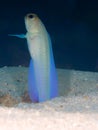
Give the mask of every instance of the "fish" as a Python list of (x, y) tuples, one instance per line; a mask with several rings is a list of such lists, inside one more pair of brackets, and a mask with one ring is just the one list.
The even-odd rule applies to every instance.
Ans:
[(25, 35), (23, 34), (19, 34), (13, 35), (15, 34), (9, 34), (9, 36), (15, 36), (21, 38), (26, 38), (27, 40), (28, 49), (30, 54), (31, 60), (30, 58), (30, 63), (28, 73), (28, 92), (31, 100), (35, 103), (39, 102), (43, 102), (49, 100), (58, 96), (58, 80), (56, 68), (54, 61), (54, 59), (52, 47), (52, 43), (49, 35), (43, 23), (37, 15), (38, 14), (30, 13), (24, 17), (25, 25), (27, 31)]

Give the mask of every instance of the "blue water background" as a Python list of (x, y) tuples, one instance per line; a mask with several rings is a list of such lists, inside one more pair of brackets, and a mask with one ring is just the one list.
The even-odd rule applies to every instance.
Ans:
[(10, 0), (8, 1), (2, 1), (0, 5), (0, 67), (7, 66), (19, 66), (17, 65), (27, 66), (29, 65), (30, 57), (28, 50), (27, 44), (25, 39), (20, 39), (13, 37), (9, 37), (8, 34), (17, 34), (26, 33), (26, 31), (24, 23), (24, 16), (28, 13), (32, 13), (30, 12), (36, 13), (40, 17), (44, 24), (51, 37), (56, 67), (58, 68), (71, 69), (79, 70), (92, 71), (98, 71), (98, 2), (94, 0), (86, 1), (88, 0), (64, 0), (58, 1), (54, 0), (46, 1), (46, 2), (42, 0), (38, 1), (25, 0), (23, 1)]

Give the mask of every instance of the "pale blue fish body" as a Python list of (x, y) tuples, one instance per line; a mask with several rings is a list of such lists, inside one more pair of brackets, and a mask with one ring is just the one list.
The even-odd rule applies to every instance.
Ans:
[(41, 21), (37, 16), (36, 14), (27, 14), (25, 17), (25, 23), (27, 31), (26, 36), (22, 35), (13, 35), (21, 38), (26, 37), (31, 58), (29, 69), (28, 84), (29, 89), (29, 94), (32, 101), (33, 102), (41, 102), (52, 99), (53, 98), (58, 96), (58, 85), (56, 69), (55, 67), (53, 54), (52, 49), (51, 41), (49, 36), (45, 28), (45, 27)]

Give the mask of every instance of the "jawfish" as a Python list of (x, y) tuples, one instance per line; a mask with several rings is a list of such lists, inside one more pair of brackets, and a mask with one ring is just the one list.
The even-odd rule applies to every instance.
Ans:
[(26, 35), (14, 35), (10, 34), (10, 36), (15, 36), (21, 38), (26, 38), (27, 40), (28, 47), (31, 58), (29, 67), (28, 78), (28, 90), (30, 98), (32, 101), (33, 102), (43, 102), (49, 100), (58, 96), (58, 82), (56, 68), (55, 66), (53, 54), (51, 40), (49, 35), (44, 25), (37, 15), (35, 14), (30, 13), (25, 16), (25, 26), (27, 31)]

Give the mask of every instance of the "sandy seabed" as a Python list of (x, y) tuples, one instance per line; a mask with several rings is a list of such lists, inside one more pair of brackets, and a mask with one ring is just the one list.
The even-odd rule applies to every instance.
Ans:
[(94, 72), (90, 72), (80, 71), (71, 70), (57, 69), (59, 82), (59, 96), (56, 98), (52, 99), (52, 100), (41, 103), (31, 103), (31, 102), (28, 95), (27, 81), (28, 75), (28, 68), (19, 66), (21, 67), (6, 67), (0, 68), (0, 130), (98, 130), (98, 73)]

